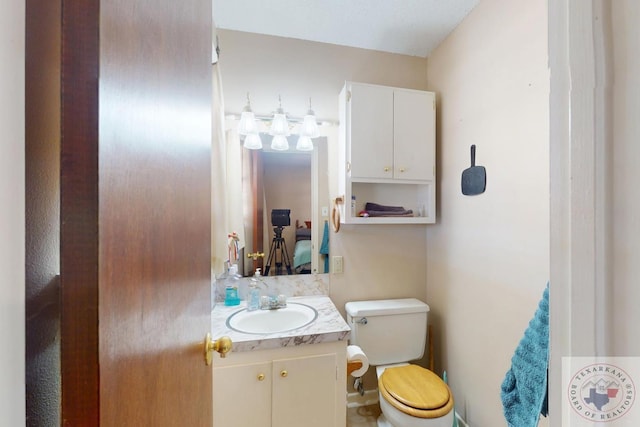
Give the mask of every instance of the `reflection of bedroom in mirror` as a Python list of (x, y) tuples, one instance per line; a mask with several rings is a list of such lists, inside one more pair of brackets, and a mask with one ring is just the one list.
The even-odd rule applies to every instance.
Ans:
[(256, 268), (262, 268), (264, 275), (276, 275), (325, 273), (325, 255), (321, 253), (323, 240), (325, 219), (320, 214), (322, 207), (328, 206), (327, 137), (314, 138), (314, 151), (271, 151), (268, 144), (261, 150), (251, 150), (243, 149), (243, 163), (249, 172), (243, 174), (244, 188), (251, 193), (248, 202), (244, 206), (252, 206), (245, 214), (245, 234), (247, 242), (246, 253), (264, 253), (263, 257), (245, 259), (244, 275), (252, 275)]

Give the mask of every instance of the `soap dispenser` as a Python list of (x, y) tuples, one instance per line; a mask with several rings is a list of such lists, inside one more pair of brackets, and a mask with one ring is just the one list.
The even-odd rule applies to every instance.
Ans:
[(260, 272), (260, 268), (257, 268), (254, 275), (250, 280), (248, 296), (247, 310), (250, 311), (256, 310), (260, 308), (260, 290), (259, 285), (262, 277)]

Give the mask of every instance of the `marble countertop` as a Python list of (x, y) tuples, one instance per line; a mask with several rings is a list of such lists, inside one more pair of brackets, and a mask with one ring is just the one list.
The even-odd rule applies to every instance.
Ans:
[(329, 297), (324, 295), (320, 296), (314, 295), (288, 298), (287, 302), (296, 302), (309, 305), (318, 310), (318, 318), (309, 325), (294, 330), (272, 334), (252, 334), (237, 332), (226, 325), (227, 318), (236, 311), (246, 308), (246, 301), (237, 306), (228, 306), (218, 303), (212, 311), (212, 336), (215, 338), (223, 336), (229, 336), (233, 343), (233, 351), (238, 352), (286, 347), (317, 343), (348, 340), (350, 333), (350, 328), (342, 317)]

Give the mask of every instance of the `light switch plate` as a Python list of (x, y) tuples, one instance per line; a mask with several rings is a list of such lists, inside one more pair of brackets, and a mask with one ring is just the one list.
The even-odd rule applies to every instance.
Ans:
[(321, 209), (321, 214), (323, 217), (327, 217), (328, 215), (328, 207), (324, 206)]
[(332, 259), (332, 272), (336, 274), (343, 273), (343, 257), (341, 256), (333, 256)]

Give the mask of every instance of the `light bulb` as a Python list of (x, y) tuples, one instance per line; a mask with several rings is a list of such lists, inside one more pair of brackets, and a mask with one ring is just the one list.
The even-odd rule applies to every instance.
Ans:
[(300, 135), (297, 142), (296, 149), (300, 151), (311, 151), (314, 149), (311, 137), (304, 135)]
[(246, 136), (244, 142), (244, 147), (248, 149), (257, 150), (255, 149), (260, 149), (263, 147), (261, 138), (260, 137), (258, 133), (251, 133)]
[(286, 136), (282, 135), (275, 135), (272, 140), (271, 147), (273, 150), (280, 151), (285, 151), (289, 149), (289, 144), (287, 139)]
[(258, 129), (254, 113), (250, 111), (242, 111), (241, 116), (238, 126), (238, 133), (241, 135), (246, 135), (258, 133)]
[(303, 122), (300, 128), (300, 135), (307, 136), (311, 138), (315, 138), (319, 137), (319, 130), (316, 119), (315, 114), (311, 106), (311, 99), (309, 99), (309, 109), (307, 113), (304, 117)]

